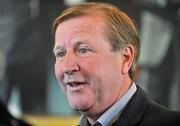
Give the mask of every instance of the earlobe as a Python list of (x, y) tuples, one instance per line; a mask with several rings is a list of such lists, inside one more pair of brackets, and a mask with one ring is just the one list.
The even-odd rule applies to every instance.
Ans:
[(122, 73), (124, 74), (128, 74), (128, 72), (131, 67), (133, 63), (134, 55), (134, 47), (132, 45), (128, 45), (123, 49), (122, 54), (123, 61), (122, 66)]

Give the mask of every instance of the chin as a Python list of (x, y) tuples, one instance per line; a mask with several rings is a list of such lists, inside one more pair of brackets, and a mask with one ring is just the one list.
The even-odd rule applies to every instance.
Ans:
[(88, 111), (89, 108), (91, 108), (87, 105), (81, 103), (77, 104), (70, 103), (71, 107), (75, 110), (77, 111), (84, 112)]
[(88, 111), (88, 109), (84, 108), (74, 108), (74, 110), (80, 112), (84, 113)]

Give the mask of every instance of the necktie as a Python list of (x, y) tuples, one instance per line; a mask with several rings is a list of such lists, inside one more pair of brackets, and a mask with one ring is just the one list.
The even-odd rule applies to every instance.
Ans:
[(92, 126), (103, 126), (98, 122), (97, 122)]

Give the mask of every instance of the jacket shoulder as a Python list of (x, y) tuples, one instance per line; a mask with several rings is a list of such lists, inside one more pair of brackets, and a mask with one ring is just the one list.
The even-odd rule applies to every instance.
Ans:
[(171, 125), (176, 126), (180, 126), (180, 112), (174, 111), (171, 110), (155, 102), (151, 101), (150, 101), (144, 114), (141, 124), (145, 124), (154, 126), (156, 125), (171, 126)]

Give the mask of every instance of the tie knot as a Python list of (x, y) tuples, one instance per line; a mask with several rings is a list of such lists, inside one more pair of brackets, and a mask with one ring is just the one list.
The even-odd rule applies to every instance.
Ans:
[(101, 123), (97, 122), (92, 126), (102, 126)]

